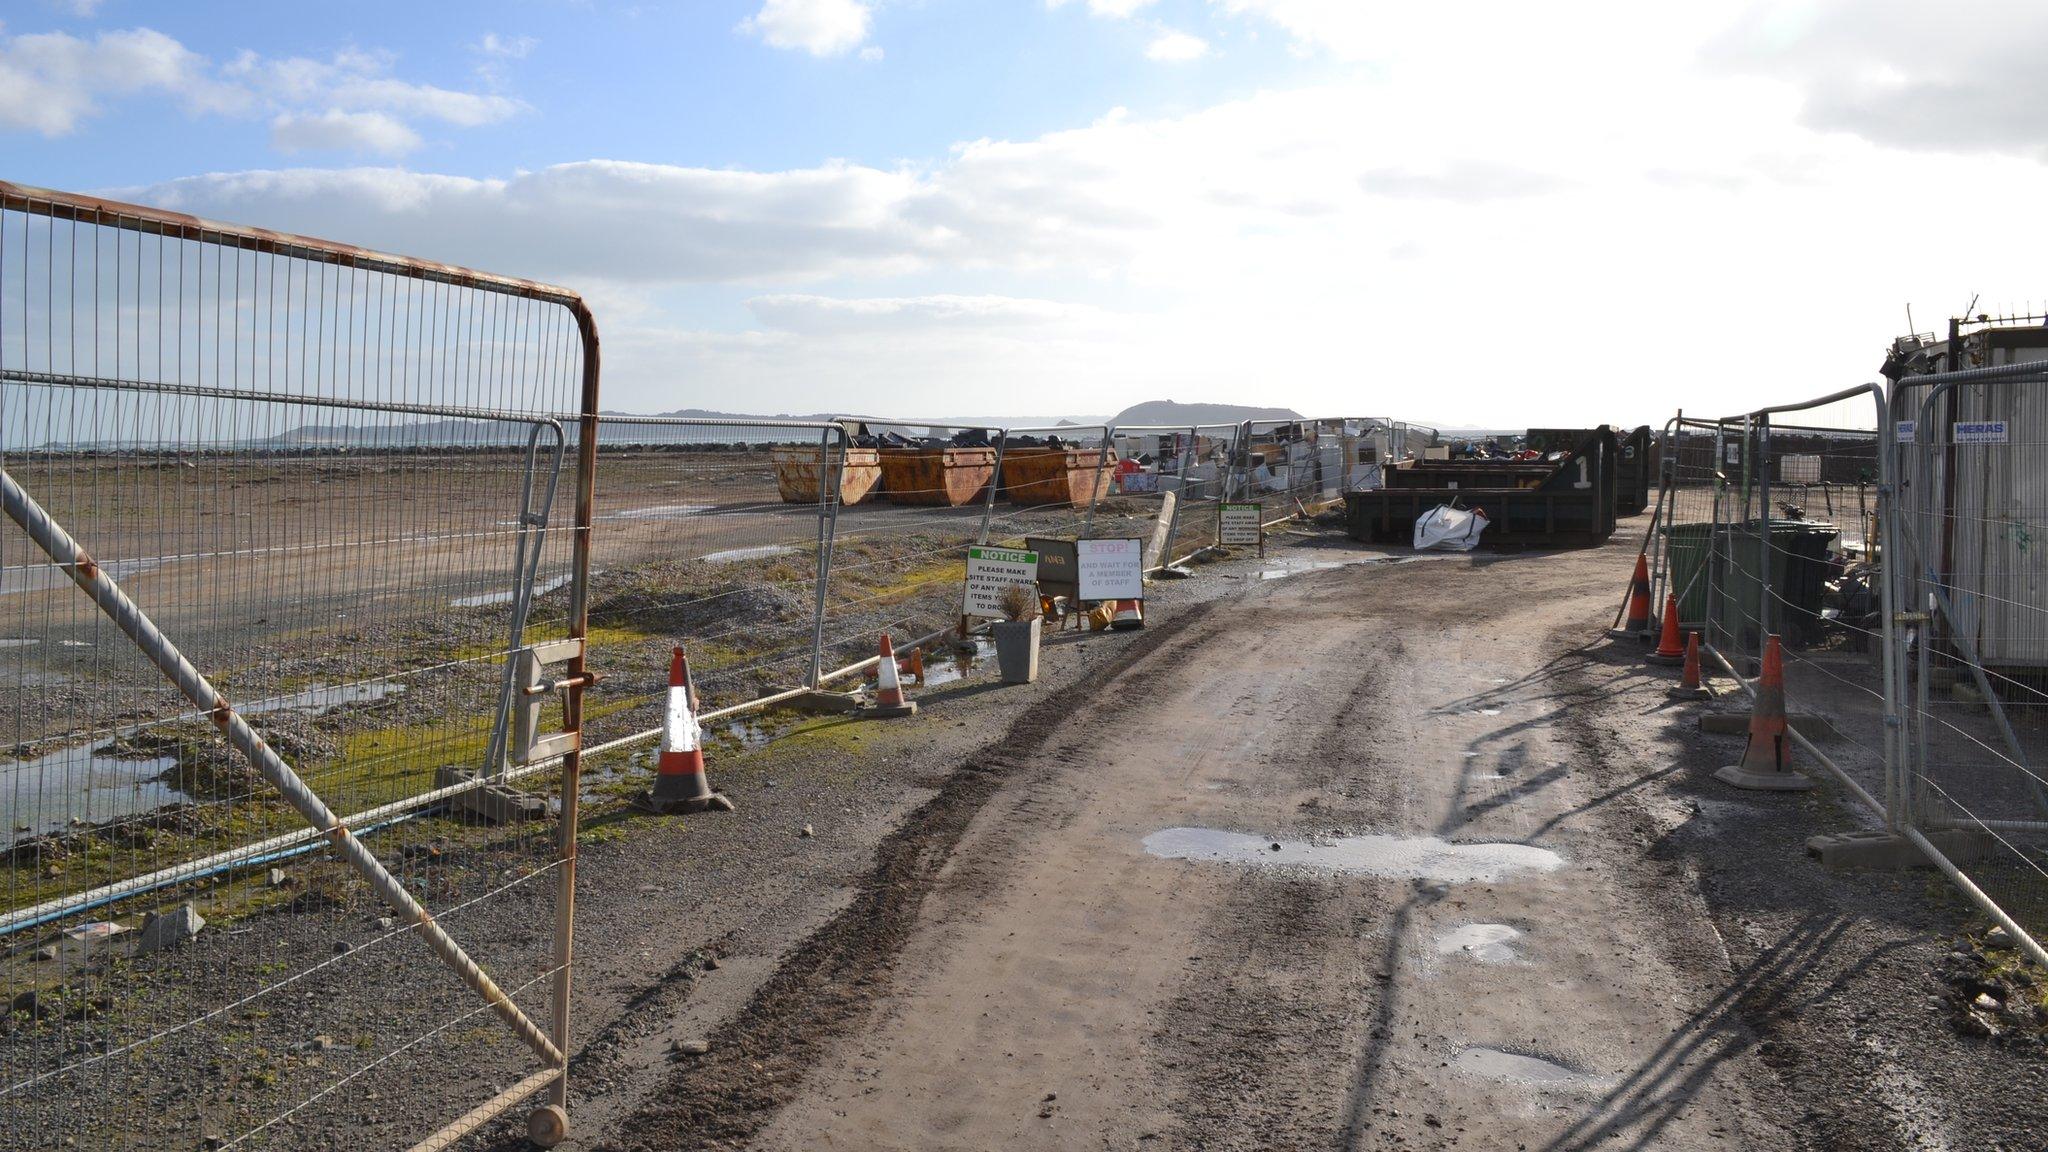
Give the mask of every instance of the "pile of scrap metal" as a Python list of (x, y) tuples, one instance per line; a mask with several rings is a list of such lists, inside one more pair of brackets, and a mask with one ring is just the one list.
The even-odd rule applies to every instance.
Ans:
[(1551, 458), (1528, 460), (1509, 457), (1402, 461), (1384, 470), (1384, 488), (1345, 493), (1348, 533), (1355, 538), (1374, 543), (1414, 543), (1416, 525), (1441, 507), (1485, 510), (1486, 524), (1478, 543), (1489, 546), (1596, 544), (1608, 539), (1616, 526), (1621, 449), (1614, 429), (1605, 425), (1588, 431), (1569, 451), (1550, 453)]

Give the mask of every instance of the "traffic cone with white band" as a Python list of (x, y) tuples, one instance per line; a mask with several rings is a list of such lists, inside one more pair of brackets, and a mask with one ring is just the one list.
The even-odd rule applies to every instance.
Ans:
[(700, 812), (713, 809), (730, 811), (735, 807), (728, 798), (711, 790), (705, 772), (700, 729), (694, 714), (694, 694), (683, 649), (679, 645), (673, 649), (662, 741), (654, 789), (645, 796), (646, 806), (661, 814)]
[(1117, 630), (1142, 629), (1144, 625), (1142, 602), (1135, 599), (1123, 599), (1116, 601), (1111, 621), (1111, 628)]
[(1755, 696), (1747, 743), (1741, 762), (1718, 770), (1714, 775), (1717, 779), (1737, 787), (1756, 790), (1802, 790), (1814, 787), (1813, 781), (1789, 769), (1789, 727), (1785, 707), (1782, 655), (1779, 636), (1771, 635), (1767, 639)]
[(875, 702), (863, 711), (865, 715), (878, 718), (888, 718), (912, 715), (916, 712), (917, 704), (907, 699), (903, 691), (896, 656), (888, 633), (881, 634)]
[(1663, 615), (1660, 641), (1656, 649), (1647, 658), (1652, 664), (1677, 665), (1685, 660), (1686, 648), (1680, 632), (1676, 595), (1668, 592)]

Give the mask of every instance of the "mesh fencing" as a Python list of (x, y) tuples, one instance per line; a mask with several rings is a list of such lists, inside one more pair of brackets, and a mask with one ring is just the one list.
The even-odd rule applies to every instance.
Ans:
[(575, 298), (535, 286), (12, 188), (0, 189), (0, 464), (10, 523), (0, 530), (0, 696), (10, 758), (0, 765), (0, 811), (9, 837), (0, 918), (0, 1107), (19, 1146), (123, 1146), (143, 1131), (170, 1142), (271, 1147), (412, 1141), (432, 1134), (364, 1111), (363, 1098), (402, 1097), (426, 1075), (467, 1108), (518, 1082), (541, 1087), (561, 1069), (552, 1021), (566, 1002), (565, 956), (548, 926), (565, 922), (562, 817), (544, 778), (523, 794), (503, 789), (511, 664), (530, 622), (547, 616), (568, 633), (578, 467), (557, 414), (586, 406), (585, 321)]
[(2048, 933), (2048, 665), (2048, 565), (2043, 558), (2048, 524), (2048, 372), (2037, 366), (1923, 377), (1913, 382), (1914, 439), (1900, 445), (1912, 482), (1901, 523), (1904, 550), (1914, 564), (1905, 636), (1911, 661), (1911, 686), (1906, 702), (1908, 758), (1913, 769), (1906, 801), (1912, 825), (1928, 833), (1960, 832), (1974, 837), (1981, 849), (1976, 860), (1959, 860), (1970, 882), (2037, 940)]

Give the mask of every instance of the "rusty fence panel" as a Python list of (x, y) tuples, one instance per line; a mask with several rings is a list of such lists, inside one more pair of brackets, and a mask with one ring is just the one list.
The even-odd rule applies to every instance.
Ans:
[[(0, 1100), (10, 1144), (107, 1148), (149, 1142), (237, 1147), (386, 1146), (424, 1140), (465, 1113), (500, 1112), (562, 1082), (568, 1011), (577, 711), (591, 454), (578, 450), (578, 414), (596, 409), (596, 330), (580, 300), (561, 289), (123, 205), (0, 184), (0, 637), (0, 816), (6, 851), (0, 914)], [(563, 734), (552, 770), (509, 787), (517, 658), (549, 645), (565, 688), (541, 704), (543, 731)]]
[(2048, 964), (2040, 942), (2048, 931), (2048, 679), (2048, 437), (2048, 365), (2026, 364), (1906, 378), (1893, 391), (1915, 424), (1898, 435), (1910, 482), (1901, 533), (1915, 572), (1896, 628), (1908, 658), (1905, 741), (1908, 771), (1903, 799), (1909, 833), (1962, 890), (1985, 909), (2037, 963)]
[(595, 797), (645, 788), (662, 722), (671, 645), (685, 646), (712, 747), (734, 752), (760, 739), (759, 721), (746, 715), (820, 683), (825, 590), (841, 501), (863, 502), (874, 496), (879, 473), (873, 450), (849, 449), (846, 429), (830, 422), (728, 421), (603, 414), (598, 421), (599, 472), (589, 614), (590, 658), (607, 676), (587, 704), (584, 720), (587, 759), (603, 751), (585, 778)]

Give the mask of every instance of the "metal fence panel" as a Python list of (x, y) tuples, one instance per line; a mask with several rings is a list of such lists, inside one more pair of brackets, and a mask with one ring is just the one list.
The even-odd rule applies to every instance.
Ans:
[(1914, 828), (1929, 832), (1957, 829), (1982, 835), (1990, 852), (1959, 875), (2035, 940), (2048, 930), (2048, 698), (2048, 573), (2042, 543), (2048, 531), (2048, 370), (2037, 365), (1914, 378), (1920, 398), (1913, 454), (1916, 460), (1904, 529), (1916, 567), (1914, 611), (1904, 623), (1914, 658), (1907, 721), (1911, 777), (1906, 800)]
[[(556, 414), (595, 410), (595, 330), (579, 300), (557, 289), (158, 212), (0, 184), (0, 483), (11, 522), (0, 534), (0, 719), (12, 757), (0, 765), (0, 804), (7, 822), (0, 1092), (11, 1138), (30, 1146), (118, 1146), (137, 1137), (259, 1146), (408, 1141), (431, 1134), (360, 1120), (362, 1095), (404, 1096), (424, 1076), (482, 1104), (510, 1083), (559, 1089), (566, 1035), (574, 805), (502, 789), (512, 656), (537, 637), (581, 635), (577, 599), (589, 470)], [(577, 688), (551, 707), (550, 727), (575, 731)]]

